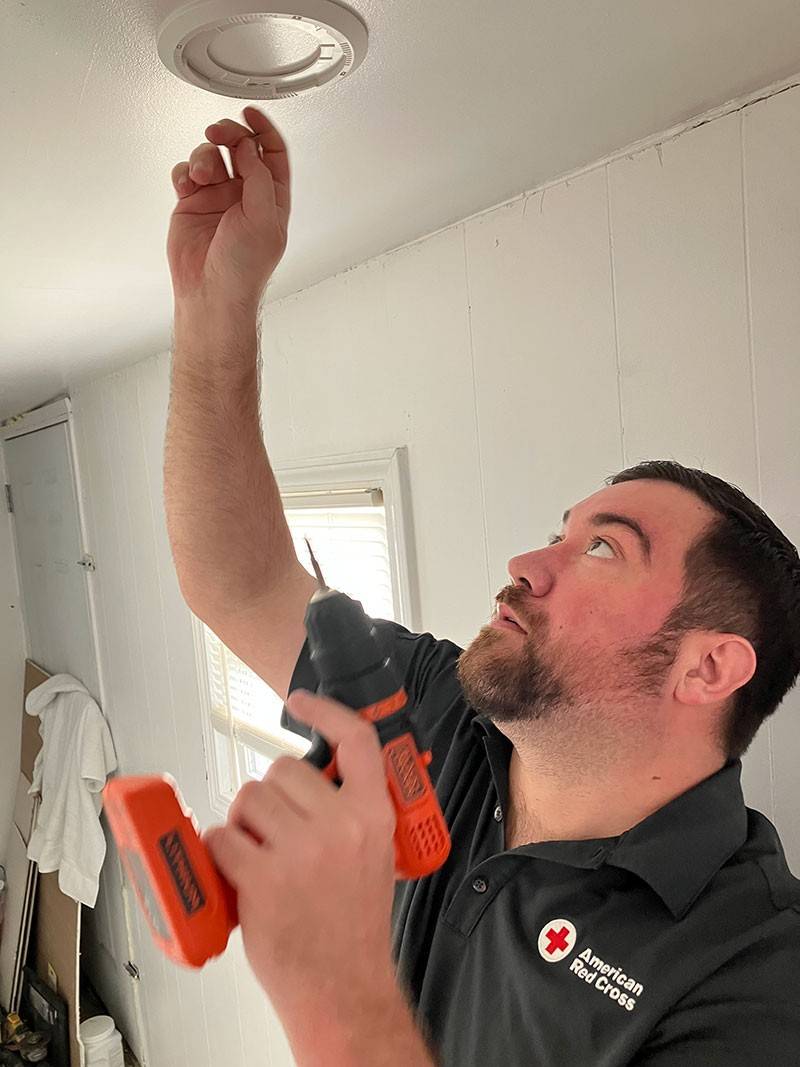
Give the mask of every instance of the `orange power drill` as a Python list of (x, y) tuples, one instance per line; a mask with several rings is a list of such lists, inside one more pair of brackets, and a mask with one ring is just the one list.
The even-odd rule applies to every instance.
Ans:
[[(427, 770), (432, 754), (421, 750), (409, 714), (409, 700), (362, 604), (327, 586), (309, 544), (309, 552), (321, 588), (312, 595), (305, 617), (311, 661), (320, 682), (318, 692), (346, 705), (375, 725), (382, 746), (387, 785), (396, 812), (395, 863), (397, 876), (410, 880), (430, 875), (444, 864), (450, 852), (450, 836)], [(174, 961), (197, 968), (224, 950), (237, 921), (235, 894), (214, 866), (199, 836), (192, 816), (181, 800), (173, 782), (165, 777), (123, 777), (110, 780), (103, 793), (107, 816), (126, 869), (157, 943)], [(329, 780), (339, 785), (335, 754), (321, 735), (312, 733), (312, 746), (303, 758), (320, 769)]]

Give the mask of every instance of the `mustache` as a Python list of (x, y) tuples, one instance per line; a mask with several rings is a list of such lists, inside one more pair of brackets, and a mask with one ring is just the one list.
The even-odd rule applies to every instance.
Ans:
[(517, 615), (528, 634), (532, 630), (541, 627), (544, 621), (542, 614), (533, 610), (531, 604), (532, 597), (515, 585), (510, 585), (502, 588), (496, 596), (492, 609), (493, 613), (496, 606), (504, 604)]

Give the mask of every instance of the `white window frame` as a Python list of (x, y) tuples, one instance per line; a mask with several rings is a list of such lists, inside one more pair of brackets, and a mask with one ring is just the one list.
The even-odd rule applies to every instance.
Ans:
[[(413, 528), (407, 446), (349, 454), (332, 455), (295, 462), (291, 466), (271, 465), (281, 494), (302, 493), (359, 487), (379, 488), (383, 494), (392, 589), (398, 622), (413, 632), (421, 632), (420, 608), (417, 585), (410, 576), (417, 573)], [(208, 665), (202, 621), (192, 614), (192, 623), (205, 755), (205, 762), (211, 806), (215, 813), (225, 817), (232, 798), (221, 789), (221, 769), (218, 764), (214, 729), (212, 723)], [(226, 738), (231, 765), (239, 766), (242, 754), (232, 734)], [(276, 745), (281, 751), (292, 752), (288, 746)]]

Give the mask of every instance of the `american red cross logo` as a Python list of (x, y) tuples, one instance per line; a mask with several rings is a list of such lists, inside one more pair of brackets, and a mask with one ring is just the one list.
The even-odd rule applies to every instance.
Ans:
[(576, 928), (569, 920), (558, 918), (545, 924), (540, 931), (538, 939), (538, 946), (541, 957), (548, 962), (557, 962), (568, 956), (574, 947), (576, 940)]
[(563, 926), (558, 932), (551, 928), (546, 933), (546, 937), (550, 942), (546, 951), (551, 955), (557, 950), (563, 950), (567, 949), (568, 930)]

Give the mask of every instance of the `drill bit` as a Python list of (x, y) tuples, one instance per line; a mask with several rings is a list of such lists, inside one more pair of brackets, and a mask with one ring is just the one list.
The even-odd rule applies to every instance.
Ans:
[(326, 592), (328, 588), (325, 582), (320, 568), (311, 548), (308, 538), (304, 538), (308, 548), (311, 560), (316, 576), (322, 590)]

